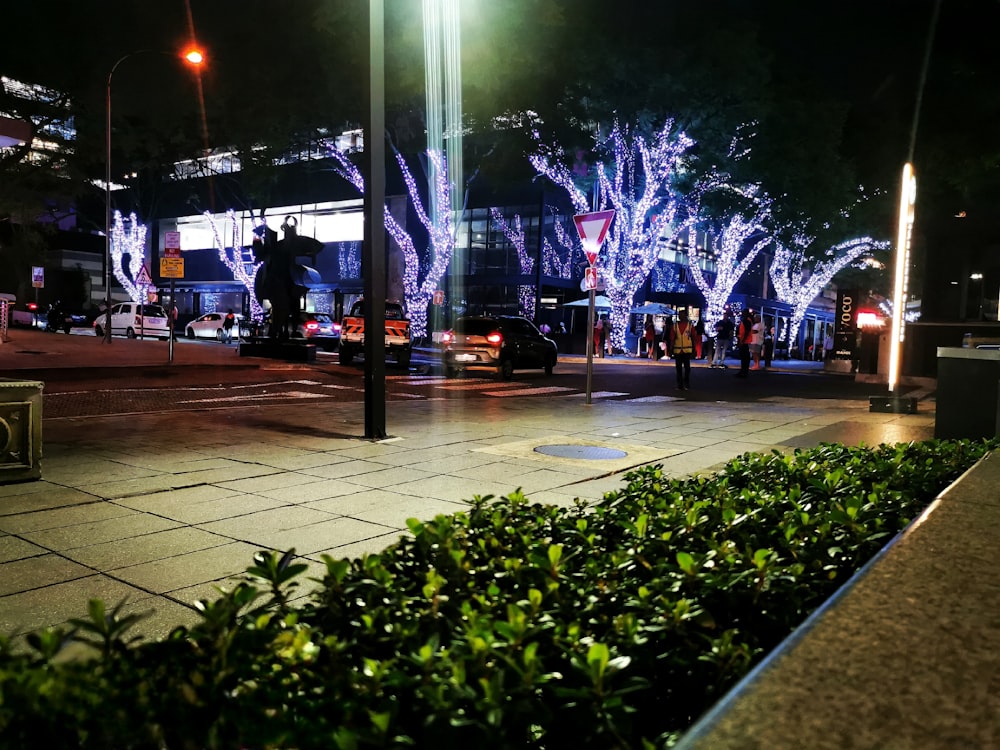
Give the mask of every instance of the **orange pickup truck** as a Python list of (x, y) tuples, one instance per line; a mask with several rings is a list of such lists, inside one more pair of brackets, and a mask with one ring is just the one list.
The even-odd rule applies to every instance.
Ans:
[[(409, 366), (412, 348), (410, 325), (401, 304), (387, 301), (384, 328), (386, 352), (394, 356), (397, 362), (404, 368)], [(364, 312), (364, 299), (356, 301), (352, 306), (349, 313), (342, 318), (339, 357), (340, 363), (346, 365), (351, 363), (356, 355), (363, 353), (365, 329)]]

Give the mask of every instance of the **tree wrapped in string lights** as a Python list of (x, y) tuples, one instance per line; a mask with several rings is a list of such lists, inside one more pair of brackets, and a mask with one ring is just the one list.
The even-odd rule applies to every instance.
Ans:
[[(110, 248), (113, 273), (132, 301), (143, 302), (147, 292), (153, 286), (141, 287), (136, 284), (144, 264), (147, 233), (147, 227), (138, 221), (135, 213), (131, 213), (126, 221), (120, 212), (115, 210), (111, 229)], [(123, 266), (124, 255), (129, 255), (127, 275)]]
[[(510, 223), (506, 221), (497, 208), (493, 207), (489, 210), (493, 219), (507, 239), (513, 244), (517, 252), (520, 274), (525, 275), (533, 274), (535, 265), (534, 259), (529, 256), (526, 250), (526, 239), (520, 215), (516, 213)], [(519, 314), (524, 317), (531, 319), (535, 318), (536, 289), (534, 284), (520, 284), (518, 288)]]
[(582, 259), (582, 250), (578, 238), (574, 239), (572, 235), (568, 232), (556, 212), (550, 208), (553, 218), (553, 231), (558, 248), (551, 243), (548, 237), (543, 237), (543, 273), (548, 276), (552, 276), (565, 279), (573, 279), (572, 269), (574, 256)]
[(607, 138), (598, 140), (597, 152), (604, 157), (595, 164), (599, 194), (598, 205), (592, 208), (585, 194), (577, 185), (572, 171), (566, 166), (567, 156), (562, 149), (539, 144), (537, 152), (528, 157), (535, 171), (566, 191), (577, 213), (612, 209), (616, 212), (598, 262), (604, 279), (605, 291), (612, 305), (612, 346), (624, 350), (626, 329), (635, 294), (648, 277), (658, 258), (657, 238), (661, 236), (676, 237), (695, 220), (694, 214), (685, 210), (685, 201), (676, 187), (686, 154), (695, 142), (681, 131), (675, 131), (673, 119), (669, 119), (649, 140), (630, 128), (616, 122)]
[[(263, 262), (257, 261), (253, 245), (243, 246), (242, 223), (236, 216), (235, 212), (231, 209), (226, 212), (226, 223), (228, 230), (222, 233), (212, 213), (205, 210), (204, 215), (210, 224), (219, 258), (232, 274), (234, 279), (240, 282), (249, 292), (251, 319), (261, 320), (265, 313), (255, 293), (255, 281)], [(253, 218), (255, 228), (264, 226), (264, 220)], [(259, 239), (254, 232), (254, 241)], [(231, 237), (231, 242), (226, 241)]]
[(876, 240), (866, 236), (854, 238), (829, 247), (816, 257), (813, 247), (816, 238), (797, 231), (788, 245), (776, 241), (774, 257), (769, 272), (777, 297), (792, 307), (791, 320), (788, 328), (786, 342), (798, 340), (800, 329), (808, 307), (813, 301), (841, 270), (853, 264), (862, 263), (875, 252), (888, 249), (891, 243)]
[(733, 213), (715, 235), (707, 235), (705, 252), (714, 256), (716, 271), (713, 279), (709, 280), (700, 266), (695, 231), (689, 233), (688, 274), (706, 299), (705, 324), (710, 326), (723, 317), (727, 303), (737, 283), (750, 267), (762, 249), (771, 239), (766, 233), (765, 221), (769, 216), (769, 201), (757, 199), (756, 189), (752, 188), (744, 194), (751, 199), (753, 210), (749, 218), (740, 213)]
[(361, 243), (356, 241), (349, 241), (340, 244), (338, 255), (339, 277), (341, 280), (348, 279), (361, 279)]
[[(429, 245), (421, 282), (422, 265), (420, 255), (411, 236), (398, 222), (386, 206), (385, 213), (385, 229), (399, 247), (404, 257), (404, 292), (413, 338), (427, 337), (428, 306), (451, 260), (456, 242), (451, 211), (442, 211), (439, 222), (433, 222), (425, 208), (417, 185), (402, 155), (396, 151), (396, 159), (402, 173), (409, 197), (417, 217), (428, 233)], [(450, 188), (445, 160), (439, 151), (431, 149), (426, 152), (434, 178), (431, 185), (438, 206), (450, 206)], [(327, 153), (337, 162), (336, 173), (354, 186), (359, 193), (364, 194), (364, 179), (359, 169), (340, 150), (332, 149)]]

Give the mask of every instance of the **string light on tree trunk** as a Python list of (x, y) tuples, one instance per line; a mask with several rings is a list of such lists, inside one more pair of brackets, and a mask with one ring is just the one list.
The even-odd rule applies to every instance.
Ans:
[(667, 120), (650, 140), (615, 121), (608, 137), (598, 140), (596, 149), (601, 158), (595, 166), (599, 191), (598, 205), (592, 207), (583, 191), (577, 186), (576, 177), (567, 164), (569, 160), (562, 149), (541, 144), (536, 130), (534, 134), (539, 147), (528, 159), (538, 174), (546, 177), (567, 193), (577, 213), (614, 209), (616, 214), (598, 261), (605, 284), (605, 293), (611, 302), (612, 346), (624, 350), (628, 318), (635, 294), (646, 280), (658, 258), (657, 239), (664, 233), (677, 236), (696, 220), (696, 213), (684, 210), (686, 205), (675, 184), (684, 166), (684, 159), (695, 142), (681, 131), (675, 130), (673, 120)]
[[(140, 287), (135, 283), (144, 264), (147, 233), (147, 227), (138, 221), (135, 213), (131, 213), (126, 221), (120, 211), (115, 211), (111, 228), (110, 249), (113, 273), (130, 298), (134, 302), (144, 302), (147, 291), (156, 287)], [(129, 255), (127, 275), (123, 266), (124, 255)]]
[[(448, 267), (456, 244), (452, 213), (447, 210), (440, 210), (441, 219), (436, 223), (432, 221), (426, 210), (417, 185), (402, 155), (397, 152), (396, 157), (415, 213), (428, 234), (429, 242), (425, 255), (424, 271), (421, 275), (421, 257), (411, 236), (398, 222), (386, 206), (385, 213), (385, 228), (402, 252), (404, 259), (404, 293), (413, 336), (418, 339), (427, 335), (428, 306)], [(451, 187), (449, 183), (446, 161), (441, 153), (435, 150), (428, 150), (427, 155), (434, 177), (429, 187), (434, 193), (436, 206), (450, 206)], [(332, 148), (327, 154), (337, 162), (335, 172), (364, 194), (364, 179), (359, 169), (341, 152)]]
[[(249, 293), (251, 318), (255, 320), (262, 320), (264, 311), (255, 294), (255, 281), (258, 272), (263, 263), (257, 261), (253, 246), (243, 246), (242, 222), (231, 208), (226, 214), (227, 233), (221, 232), (213, 214), (205, 210), (204, 215), (210, 224), (219, 258), (232, 274), (234, 279), (240, 282)], [(254, 228), (264, 225), (264, 220), (253, 217)]]
[[(490, 212), (494, 221), (504, 235), (514, 246), (517, 252), (520, 274), (529, 275), (534, 272), (534, 260), (528, 254), (526, 248), (526, 239), (520, 215), (516, 213), (510, 224), (505, 220), (497, 208), (491, 207)], [(535, 318), (535, 305), (536, 299), (535, 286), (531, 284), (519, 284), (518, 288), (519, 314), (530, 319)]]
[(849, 266), (863, 261), (875, 252), (889, 248), (889, 242), (875, 240), (867, 236), (854, 238), (828, 248), (816, 259), (808, 260), (815, 239), (801, 232), (793, 235), (790, 246), (783, 243), (775, 243), (775, 253), (770, 269), (770, 277), (778, 298), (793, 307), (788, 331), (791, 341), (797, 340), (808, 307), (840, 271)]

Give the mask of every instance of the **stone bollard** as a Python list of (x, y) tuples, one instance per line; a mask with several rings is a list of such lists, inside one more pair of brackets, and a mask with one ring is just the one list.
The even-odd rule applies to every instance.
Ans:
[(39, 479), (41, 475), (42, 441), (42, 391), (44, 386), (43, 382), (8, 379), (0, 379), (0, 484)]

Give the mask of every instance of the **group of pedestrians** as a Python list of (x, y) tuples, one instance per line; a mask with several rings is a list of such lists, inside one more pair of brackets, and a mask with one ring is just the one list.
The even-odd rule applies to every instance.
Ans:
[[(768, 369), (773, 356), (773, 329), (768, 331), (760, 315), (747, 310), (742, 313), (738, 322), (734, 322), (732, 314), (728, 311), (714, 326), (714, 348), (709, 358), (711, 368), (727, 368), (726, 359), (728, 349), (735, 336), (740, 365), (736, 378), (747, 378), (751, 370)], [(682, 310), (675, 321), (669, 322), (663, 334), (662, 353), (674, 359), (676, 373), (676, 386), (678, 390), (690, 390), (691, 359), (701, 357), (712, 341), (697, 324), (690, 322), (688, 312)], [(649, 358), (658, 359), (661, 352), (657, 352), (656, 331), (651, 320), (645, 323), (643, 336)]]

